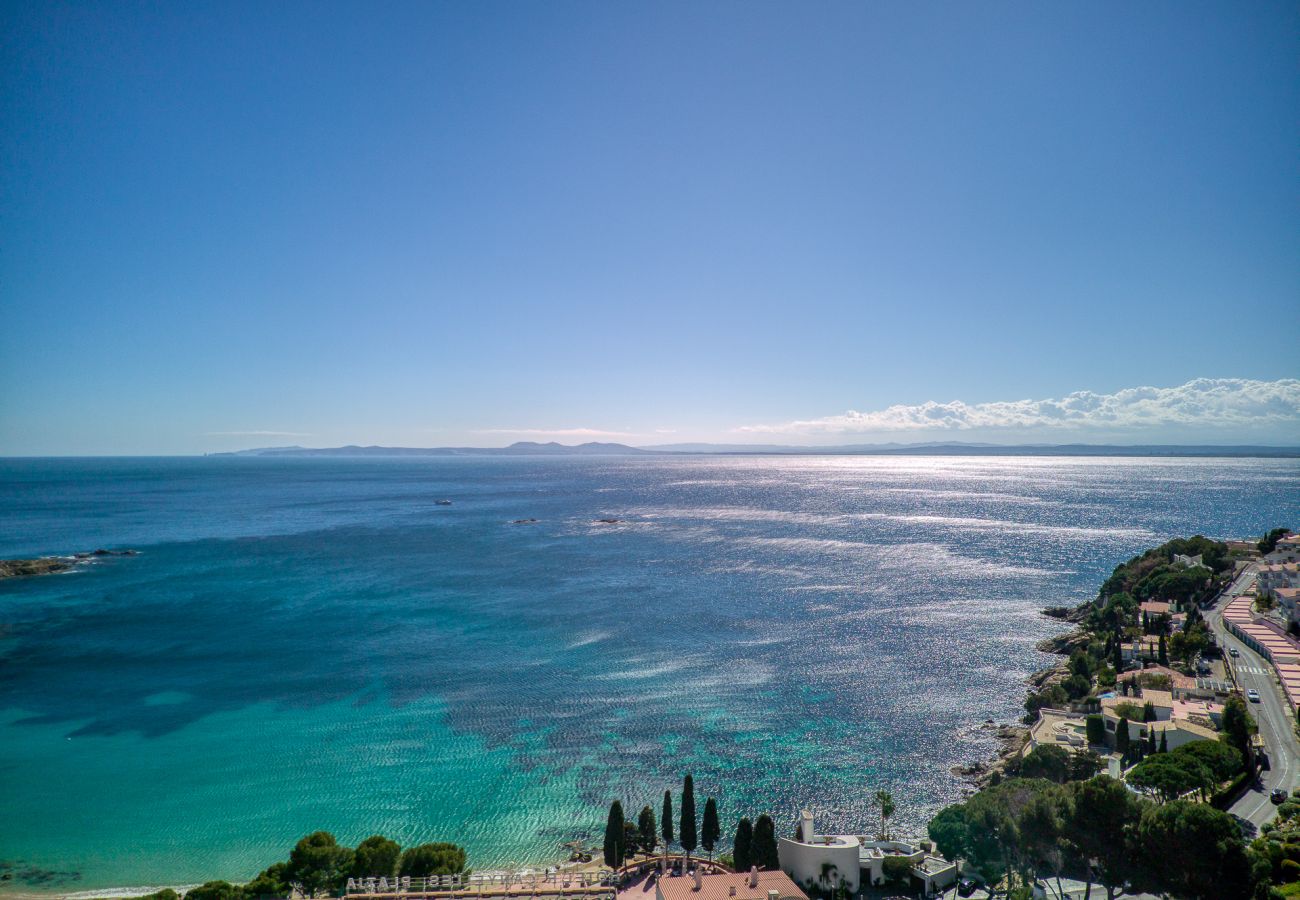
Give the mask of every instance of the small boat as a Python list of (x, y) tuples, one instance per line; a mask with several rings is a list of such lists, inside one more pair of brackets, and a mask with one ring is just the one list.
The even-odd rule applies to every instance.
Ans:
[(452, 505), (452, 501), (448, 499), (439, 499), (435, 501), (435, 505), (442, 506), (448, 506)]

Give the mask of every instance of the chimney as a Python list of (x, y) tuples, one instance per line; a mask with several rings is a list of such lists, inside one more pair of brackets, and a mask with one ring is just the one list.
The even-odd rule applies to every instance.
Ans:
[(729, 897), (736, 897), (736, 887), (734, 884), (730, 886), (729, 893)]
[(758, 883), (758, 870), (756, 865), (752, 865), (749, 876), (749, 887), (752, 889), (757, 887)]
[(810, 810), (804, 809), (801, 814), (798, 839), (804, 843), (813, 843), (815, 834), (813, 815)]
[(701, 871), (699, 866), (697, 865), (693, 871), (694, 883), (694, 890), (697, 891), (701, 890), (702, 886)]
[(780, 900), (780, 894), (778, 890), (774, 889), (770, 889), (767, 894), (768, 900)]

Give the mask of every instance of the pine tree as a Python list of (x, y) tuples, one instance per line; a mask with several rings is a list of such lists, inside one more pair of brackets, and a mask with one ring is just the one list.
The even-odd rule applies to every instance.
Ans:
[(662, 809), (661, 823), (665, 849), (669, 849), (674, 841), (674, 825), (672, 800), (670, 791), (666, 790), (664, 794)]
[(778, 850), (774, 823), (770, 816), (763, 814), (755, 821), (751, 851), (753, 861), (760, 869), (769, 870), (774, 870), (779, 868)]
[(658, 839), (657, 830), (657, 823), (651, 806), (645, 805), (640, 813), (638, 823), (639, 841), (642, 850), (649, 854), (653, 854), (657, 846)]
[(607, 820), (603, 847), (604, 863), (611, 868), (617, 868), (622, 865), (626, 850), (625, 823), (621, 801), (615, 800), (611, 805)]
[(741, 818), (738, 822), (733, 843), (733, 859), (734, 867), (737, 872), (747, 872), (755, 863), (752, 852), (754, 830), (753, 825), (748, 818)]
[(697, 837), (698, 833), (692, 774), (688, 773), (685, 777), (682, 796), (681, 813), (679, 832), (679, 842), (686, 854), (692, 853), (698, 844)]
[(701, 828), (701, 844), (704, 850), (710, 854), (710, 859), (720, 837), (720, 827), (715, 800), (710, 797), (706, 799)]

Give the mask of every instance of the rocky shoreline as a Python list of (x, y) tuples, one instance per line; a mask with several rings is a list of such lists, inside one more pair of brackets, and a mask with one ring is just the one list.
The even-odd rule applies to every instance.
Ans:
[[(952, 767), (951, 771), (954, 776), (966, 781), (976, 789), (985, 788), (1002, 775), (1008, 763), (1021, 755), (1029, 739), (1030, 727), (1022, 724), (995, 723), (992, 719), (985, 721), (977, 730), (994, 732), (1001, 746), (992, 758)], [(1035, 648), (1040, 652), (1063, 657), (1059, 663), (1030, 674), (1024, 684), (1032, 691), (1037, 691), (1049, 685), (1063, 680), (1069, 676), (1068, 657), (1074, 649), (1086, 643), (1086, 637), (1080, 629), (1076, 629), (1039, 641)], [(1090, 604), (1086, 602), (1076, 607), (1049, 607), (1041, 612), (1044, 616), (1076, 624), (1081, 622)]]
[(115, 556), (136, 556), (139, 552), (131, 549), (119, 550), (97, 549), (93, 551), (76, 553), (71, 556), (51, 556), (23, 559), (0, 560), (0, 579), (31, 577), (66, 572), (75, 566), (99, 558)]

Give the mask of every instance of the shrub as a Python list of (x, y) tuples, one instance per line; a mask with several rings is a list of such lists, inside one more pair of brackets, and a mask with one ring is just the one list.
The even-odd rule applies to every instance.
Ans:
[(243, 894), (242, 889), (225, 881), (210, 881), (188, 891), (185, 895), (186, 900), (242, 900)]
[(905, 885), (910, 882), (912, 867), (911, 863), (904, 857), (889, 856), (882, 861), (882, 873), (888, 883), (895, 885)]
[(1280, 868), (1283, 881), (1287, 882), (1300, 880), (1300, 864), (1294, 860), (1290, 859), (1284, 859), (1281, 864)]
[(466, 865), (466, 854), (464, 849), (452, 843), (429, 843), (410, 848), (403, 852), (400, 859), (399, 875), (421, 877), (462, 873)]

